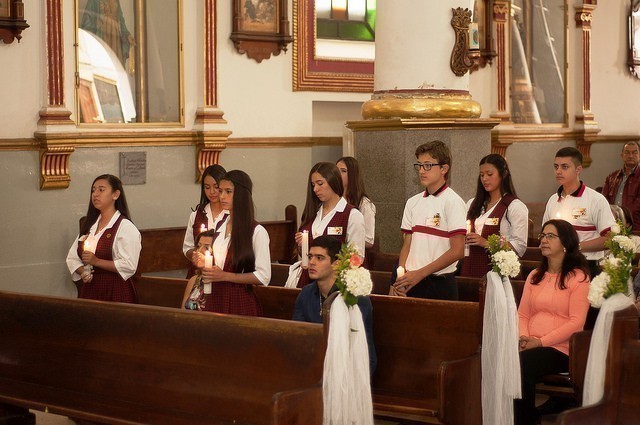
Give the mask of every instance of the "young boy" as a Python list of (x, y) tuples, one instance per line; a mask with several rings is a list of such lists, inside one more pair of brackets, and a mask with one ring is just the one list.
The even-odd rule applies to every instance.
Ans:
[(390, 295), (425, 298), (457, 300), (458, 293), (454, 278), (457, 261), (463, 257), (466, 231), (466, 209), (464, 201), (446, 184), (451, 167), (451, 155), (447, 146), (442, 141), (434, 141), (419, 146), (415, 153), (417, 161), (414, 165), (425, 191), (410, 198), (406, 203), (401, 227), (404, 237), (404, 242), (400, 252), (399, 265), (406, 270), (403, 276), (397, 278), (390, 290)]
[(612, 226), (615, 222), (609, 203), (603, 195), (588, 187), (579, 178), (582, 168), (583, 156), (577, 148), (567, 147), (559, 150), (555, 156), (554, 165), (556, 180), (561, 186), (548, 200), (543, 218), (543, 224), (550, 219), (563, 219), (572, 224), (578, 235), (580, 243), (580, 249), (588, 260), (592, 278), (599, 273), (598, 261), (604, 257), (605, 242)]

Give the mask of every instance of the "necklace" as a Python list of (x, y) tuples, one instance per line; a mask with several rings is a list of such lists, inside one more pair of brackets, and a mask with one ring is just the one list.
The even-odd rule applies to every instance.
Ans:
[(502, 198), (500, 198), (493, 202), (487, 203), (485, 210), (487, 211), (489, 210), (499, 202)]

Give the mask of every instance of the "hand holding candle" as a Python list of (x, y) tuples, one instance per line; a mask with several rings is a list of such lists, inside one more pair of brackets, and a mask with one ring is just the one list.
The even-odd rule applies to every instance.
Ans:
[(306, 230), (302, 232), (301, 254), (301, 265), (303, 268), (307, 268), (309, 263), (308, 255), (309, 251), (309, 245), (308, 230), (307, 232)]

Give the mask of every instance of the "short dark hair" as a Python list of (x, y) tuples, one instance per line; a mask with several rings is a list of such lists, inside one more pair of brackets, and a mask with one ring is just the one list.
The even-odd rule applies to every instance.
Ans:
[(198, 247), (198, 244), (201, 238), (204, 237), (214, 237), (216, 232), (215, 229), (211, 229), (201, 232), (196, 236), (195, 241), (195, 248), (197, 251)]
[(450, 150), (444, 142), (437, 140), (435, 140), (430, 142), (422, 144), (416, 148), (415, 154), (416, 158), (423, 154), (428, 154), (434, 158), (441, 165), (448, 165), (449, 168), (445, 175), (445, 180), (448, 180), (449, 176), (452, 166), (452, 159)]
[(326, 249), (328, 254), (332, 261), (332, 262), (336, 260), (337, 256), (341, 249), (342, 245), (340, 241), (335, 238), (327, 235), (323, 235), (316, 238), (311, 242), (310, 247), (320, 247)]
[(636, 141), (629, 141), (623, 144), (622, 151), (624, 151), (624, 148), (629, 145), (635, 145), (639, 150), (640, 148), (640, 144)]
[(581, 152), (577, 148), (573, 147), (566, 147), (557, 151), (555, 158), (562, 157), (570, 157), (573, 161), (576, 167), (583, 165), (583, 156)]

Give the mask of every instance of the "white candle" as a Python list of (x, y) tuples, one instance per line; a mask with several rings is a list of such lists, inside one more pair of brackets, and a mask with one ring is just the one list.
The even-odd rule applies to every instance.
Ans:
[(213, 266), (213, 257), (209, 250), (207, 250), (205, 251), (204, 260), (204, 268), (212, 268)]
[[(468, 242), (467, 242), (465, 238), (464, 255), (466, 257), (468, 257), (470, 253), (470, 250)], [(467, 220), (467, 235), (471, 233), (471, 220)]]
[(404, 276), (405, 272), (405, 270), (403, 266), (399, 266), (396, 271), (397, 274), (397, 278)]
[(308, 257), (309, 249), (309, 244), (308, 233), (306, 230), (302, 232), (301, 255), (301, 263), (302, 267), (308, 267), (308, 263), (309, 261)]
[(478, 24), (476, 23), (471, 23), (469, 27), (469, 49), (472, 50), (478, 50), (479, 48), (479, 41)]
[(204, 225), (206, 224), (202, 224), (200, 228), (200, 233), (205, 232), (207, 229), (208, 228)]
[[(91, 244), (89, 240), (85, 240), (83, 243), (83, 251), (88, 251), (93, 253), (94, 252)], [(90, 273), (93, 267), (89, 264), (85, 264), (83, 267), (84, 273)]]
[[(208, 249), (205, 251), (204, 260), (204, 268), (212, 268), (213, 266), (213, 257)], [(203, 286), (204, 292), (204, 294), (209, 294), (213, 293), (211, 288), (212, 286), (210, 282), (205, 282)]]

